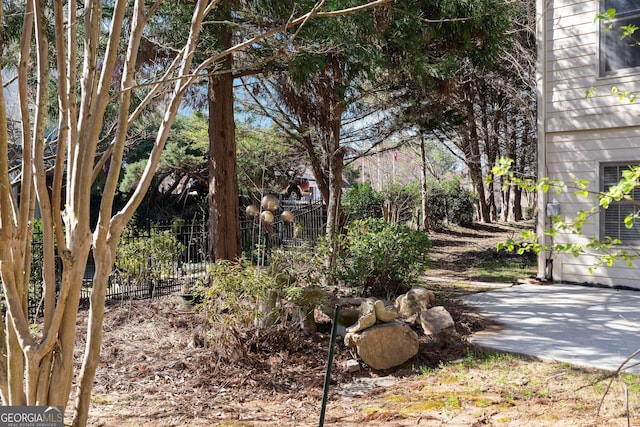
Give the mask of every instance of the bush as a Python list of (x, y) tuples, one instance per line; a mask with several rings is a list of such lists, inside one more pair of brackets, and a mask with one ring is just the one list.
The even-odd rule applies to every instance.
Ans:
[(340, 277), (344, 282), (348, 286), (357, 288), (362, 295), (392, 298), (408, 289), (418, 273), (422, 272), (426, 266), (428, 259), (429, 238), (426, 233), (412, 230), (405, 226), (393, 223), (388, 223), (381, 219), (368, 218), (351, 223), (347, 228), (347, 232), (342, 243), (343, 250), (339, 270)]
[(428, 210), (428, 222), (431, 228), (442, 226), (445, 222), (462, 225), (466, 225), (472, 223), (474, 218), (475, 212), (476, 197), (472, 192), (464, 188), (458, 179), (442, 182), (442, 183), (434, 181), (428, 183), (427, 198)]
[[(171, 275), (176, 270), (179, 253), (184, 249), (184, 245), (178, 241), (172, 231), (160, 231), (152, 229), (149, 236), (131, 237), (120, 244), (117, 250), (115, 262), (116, 274), (115, 280), (119, 286), (148, 287), (152, 293), (154, 285), (161, 277)], [(130, 230), (130, 235), (136, 235), (135, 230)]]
[(370, 184), (366, 183), (357, 183), (356, 185), (346, 190), (342, 198), (343, 210), (348, 222), (349, 221), (371, 217), (374, 218), (381, 218), (383, 213), (382, 206), (383, 208), (384, 198), (382, 194), (372, 188)]
[(246, 326), (254, 323), (257, 314), (256, 310), (257, 300), (268, 296), (269, 292), (276, 288), (276, 281), (266, 268), (255, 266), (245, 260), (236, 261), (218, 260), (210, 266), (209, 272), (210, 276), (208, 283), (200, 283), (193, 292), (202, 300), (202, 308), (206, 309), (208, 316), (212, 323), (229, 323), (233, 326)]
[(307, 282), (315, 277), (313, 264), (308, 270), (300, 264), (302, 251), (274, 251), (274, 264), (267, 267), (256, 266), (244, 259), (237, 261), (217, 260), (210, 268), (210, 276), (207, 281), (199, 284), (194, 290), (195, 299), (200, 302), (196, 307), (206, 314), (211, 325), (210, 336), (221, 356), (229, 360), (236, 360), (244, 356), (248, 348), (248, 342), (278, 329), (287, 328), (294, 324), (315, 329), (314, 312), (316, 305), (322, 302), (324, 293)]
[(414, 214), (420, 205), (421, 195), (420, 189), (418, 183), (408, 185), (404, 184), (391, 184), (384, 189), (384, 207), (383, 211), (385, 220), (389, 222), (400, 223), (407, 223), (415, 218)]
[[(420, 206), (421, 198), (420, 186), (416, 183), (407, 185), (403, 184), (391, 184), (380, 192), (374, 190), (369, 183), (359, 183), (346, 191), (343, 197), (343, 209), (348, 223), (365, 218), (383, 218), (389, 222), (405, 224), (417, 218), (414, 214)], [(458, 178), (443, 182), (431, 181), (427, 184), (428, 225), (432, 228), (439, 227), (446, 223), (465, 225), (472, 223), (475, 215), (476, 198), (473, 192), (464, 188)]]
[[(258, 267), (245, 260), (234, 261), (218, 260), (210, 266), (208, 282), (198, 284), (194, 290), (195, 299), (200, 301), (197, 308), (206, 313), (212, 327), (210, 336), (222, 357), (232, 361), (244, 356), (246, 349), (244, 344), (250, 331), (254, 330), (259, 320), (263, 315), (272, 318), (278, 314), (275, 310), (276, 292), (276, 280), (266, 268)], [(264, 310), (260, 303), (271, 300), (268, 310)]]

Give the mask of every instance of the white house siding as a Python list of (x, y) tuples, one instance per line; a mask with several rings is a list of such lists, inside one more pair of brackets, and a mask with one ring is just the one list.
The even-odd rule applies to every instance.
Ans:
[[(599, 190), (600, 164), (613, 162), (640, 163), (640, 101), (636, 104), (622, 102), (610, 94), (612, 86), (640, 94), (640, 75), (598, 78), (598, 24), (593, 22), (600, 6), (597, 1), (558, 0), (547, 2), (540, 0), (538, 4), (539, 22), (538, 32), (539, 54), (538, 86), (539, 106), (539, 157), (538, 164), (541, 176), (562, 180), (569, 185), (573, 177), (590, 182), (589, 190), (595, 193)], [(553, 254), (553, 280), (562, 282), (583, 283), (640, 288), (640, 260), (630, 267), (623, 262), (610, 267), (600, 267), (589, 273), (596, 259), (588, 254), (577, 257), (565, 254)], [(595, 197), (581, 198), (570, 189), (557, 195), (554, 191), (540, 196), (538, 236), (549, 244), (551, 240), (539, 231), (549, 226), (546, 216), (546, 203), (553, 202), (560, 204), (560, 214), (566, 218), (573, 218), (579, 210), (588, 210), (596, 204)], [(578, 235), (564, 234), (556, 237), (553, 243), (584, 243), (591, 237), (599, 237), (599, 219), (596, 214), (583, 229), (586, 238)], [(547, 253), (539, 257), (539, 276), (545, 275), (546, 259), (551, 255)], [(585, 98), (586, 90), (596, 87), (596, 95)]]

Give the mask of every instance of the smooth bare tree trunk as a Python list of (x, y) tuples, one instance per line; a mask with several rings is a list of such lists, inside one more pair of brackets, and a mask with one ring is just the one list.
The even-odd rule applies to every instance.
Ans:
[[(209, 3), (200, 0), (195, 7), (192, 29), (179, 70), (173, 65), (170, 72), (183, 76), (173, 80), (176, 89), (167, 107), (168, 111), (143, 177), (127, 207), (110, 221), (127, 130), (133, 121), (128, 109), (139, 41), (142, 35), (144, 0), (136, 1), (137, 19), (124, 19), (129, 7), (127, 0), (118, 0), (114, 3), (108, 42), (103, 52), (98, 40), (103, 34), (102, 1), (88, 0), (85, 4), (85, 20), (82, 33), (84, 62), (80, 90), (75, 86), (77, 57), (75, 32), (79, 26), (74, 25), (77, 9), (75, 2), (52, 1), (54, 20), (60, 120), (51, 199), (48, 178), (50, 173), (45, 162), (45, 130), (48, 97), (49, 43), (46, 37), (45, 1), (29, 0), (26, 5), (18, 75), (19, 104), (22, 117), (22, 166), (17, 199), (9, 178), (7, 116), (3, 91), (0, 91), (0, 271), (7, 309), (1, 337), (3, 351), (0, 356), (0, 392), (4, 405), (67, 405), (74, 377), (77, 312), (87, 258), (93, 246), (98, 266), (93, 292), (87, 347), (80, 377), (73, 425), (86, 425), (92, 385), (99, 356), (104, 308), (104, 293), (120, 233), (142, 199), (150, 182), (187, 83), (193, 80), (190, 67), (199, 28)], [(121, 34), (125, 21), (131, 25), (128, 60), (123, 66), (118, 134), (110, 159), (112, 168), (103, 193), (100, 215), (102, 219), (94, 234), (90, 228), (90, 203), (95, 161), (103, 117), (110, 100), (115, 65), (119, 63)], [(44, 312), (43, 329), (34, 337), (29, 327), (28, 300), (32, 226), (36, 199), (41, 213), (43, 252)], [(37, 85), (35, 101), (30, 100), (27, 82), (34, 68)], [(61, 283), (57, 287), (55, 268), (56, 251), (60, 256), (62, 267)], [(36, 67), (28, 64), (35, 46)], [(65, 206), (61, 209), (62, 187), (66, 187)], [(106, 242), (109, 237), (112, 246), (104, 245), (98, 248), (98, 242)], [(158, 10), (158, 3), (148, 8), (150, 13)], [(149, 105), (150, 97), (140, 104)], [(169, 80), (156, 84), (167, 86)]]

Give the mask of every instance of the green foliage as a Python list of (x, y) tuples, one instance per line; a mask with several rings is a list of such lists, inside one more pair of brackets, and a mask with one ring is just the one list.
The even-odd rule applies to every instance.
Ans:
[(434, 181), (429, 182), (427, 188), (428, 222), (431, 227), (438, 227), (442, 225), (446, 222), (454, 224), (464, 225), (469, 224), (473, 221), (475, 210), (476, 197), (473, 192), (463, 187), (459, 179), (455, 178), (451, 180), (442, 182)]
[[(163, 151), (157, 173), (160, 177), (172, 174), (177, 182), (185, 175), (199, 178), (207, 168), (206, 162), (208, 151), (208, 118), (200, 113), (195, 112), (190, 116), (178, 116), (173, 124), (171, 134)], [(153, 146), (156, 129), (162, 119), (158, 114), (136, 122), (129, 138), (139, 141), (127, 153), (126, 158), (128, 165), (125, 169), (118, 190), (126, 193), (134, 190), (141, 177), (147, 162), (148, 156)]]
[(159, 168), (159, 173), (172, 171), (193, 172), (206, 170), (206, 161), (209, 148), (208, 125), (208, 117), (200, 113), (196, 112), (189, 116), (178, 116), (175, 121), (172, 127), (172, 132), (165, 148), (162, 154), (162, 159)]
[(120, 277), (116, 280), (125, 280), (130, 285), (144, 285), (150, 282), (154, 282), (164, 276), (171, 274), (176, 269), (177, 256), (184, 248), (171, 231), (160, 231), (152, 229), (150, 235), (125, 239), (118, 247), (115, 263), (116, 270)]
[[(322, 282), (327, 273), (324, 263), (323, 248), (313, 248), (313, 251), (308, 247), (296, 247), (273, 249), (269, 255), (269, 262), (270, 270), (278, 282), (279, 286), (290, 287), (295, 283), (296, 287), (316, 286)], [(288, 292), (294, 292), (287, 289), (284, 289)]]
[[(521, 236), (521, 241), (512, 238), (498, 244), (498, 250), (504, 249), (522, 254), (529, 251), (537, 253), (547, 251), (570, 254), (576, 257), (589, 252), (594, 258), (594, 262), (589, 268), (590, 274), (600, 266), (611, 266), (615, 263), (621, 261), (626, 263), (630, 267), (638, 255), (636, 251), (622, 247), (623, 241), (606, 236), (602, 239), (588, 235), (585, 243), (544, 244), (539, 242), (537, 234), (531, 231), (524, 231)], [(587, 210), (580, 210), (572, 217), (563, 217), (559, 215), (552, 215), (550, 228), (542, 232), (552, 238), (562, 233), (583, 235), (583, 228), (592, 216), (599, 214), (600, 209), (607, 209), (612, 202), (626, 200), (638, 204), (631, 196), (632, 192), (640, 185), (640, 166), (633, 166), (622, 173), (622, 178), (617, 184), (609, 187), (606, 191), (595, 193), (596, 205)], [(540, 190), (547, 192), (554, 190), (559, 194), (567, 190), (572, 190), (576, 196), (587, 198), (591, 196), (588, 190), (588, 181), (572, 178), (570, 186), (559, 180), (550, 180), (546, 177), (537, 181), (516, 176), (511, 169), (512, 159), (501, 158), (493, 169), (489, 179), (493, 176), (502, 176), (505, 187), (512, 185), (516, 185), (531, 192)], [(627, 228), (633, 227), (640, 216), (635, 209), (622, 220)]]
[(308, 317), (313, 318), (313, 310), (327, 303), (327, 295), (338, 293), (338, 288), (330, 289), (324, 284), (331, 283), (329, 269), (325, 262), (328, 248), (325, 242), (321, 242), (313, 248), (305, 247), (293, 247), (273, 250), (270, 254), (269, 259), (271, 273), (275, 276), (279, 291), (285, 300), (303, 308), (305, 314), (312, 313)]
[(269, 292), (277, 290), (276, 278), (267, 269), (253, 265), (249, 262), (242, 259), (238, 261), (218, 260), (210, 266), (209, 275), (209, 283), (204, 283), (197, 286), (194, 292), (202, 301), (199, 308), (206, 312), (212, 324), (221, 324), (236, 331), (244, 327), (251, 326), (259, 314), (257, 307), (258, 300), (269, 297)]
[(218, 260), (210, 266), (209, 274), (207, 280), (197, 285), (193, 291), (195, 300), (200, 301), (196, 308), (207, 315), (210, 324), (209, 337), (221, 360), (236, 360), (243, 357), (247, 349), (251, 331), (256, 331), (262, 321), (276, 319), (279, 313), (278, 298), (280, 297), (276, 278), (265, 268), (256, 266), (243, 259), (236, 261)]
[[(348, 221), (353, 221), (365, 218), (379, 218), (384, 217), (387, 222), (405, 223), (409, 220), (419, 205), (420, 201), (420, 189), (417, 183), (407, 185), (401, 184), (392, 184), (388, 186), (381, 192), (376, 191), (367, 183), (359, 183), (346, 191), (343, 197), (343, 208)], [(458, 178), (447, 181), (429, 181), (427, 191), (428, 221), (431, 227), (438, 227), (447, 222), (462, 225), (471, 223), (474, 217), (476, 198), (473, 192), (464, 188)]]
[(388, 222), (405, 223), (411, 220), (414, 212), (420, 201), (420, 190), (417, 183), (411, 184), (391, 184), (385, 187), (382, 192), (384, 197), (384, 217)]
[(594, 20), (594, 23), (598, 21), (606, 21), (607, 23), (606, 27), (605, 28), (606, 31), (610, 31), (612, 29), (612, 25), (610, 21), (614, 19), (615, 18), (616, 10), (612, 8), (610, 8), (605, 11), (597, 14)]
[(346, 285), (357, 289), (361, 294), (366, 295), (392, 297), (405, 291), (419, 272), (423, 271), (428, 261), (428, 250), (430, 243), (427, 233), (412, 230), (405, 226), (374, 218), (369, 218), (355, 221), (348, 225), (346, 234), (341, 242), (343, 250), (340, 266), (338, 267), (339, 275)]
[(250, 123), (246, 122), (238, 124), (236, 132), (239, 185), (241, 194), (250, 194), (258, 190), (267, 189), (278, 193), (289, 180), (288, 175), (292, 173), (300, 175), (304, 172), (304, 155), (292, 145), (290, 141), (275, 127), (259, 129)]
[(146, 166), (147, 160), (141, 160), (134, 163), (127, 165), (125, 172), (120, 182), (118, 190), (123, 193), (129, 193), (134, 191), (143, 173)]
[(373, 188), (369, 183), (357, 183), (352, 187), (347, 189), (344, 193), (342, 200), (343, 211), (348, 221), (370, 217), (375, 218), (382, 218), (382, 209), (384, 200), (384, 196)]
[[(270, 265), (266, 267), (257, 266), (245, 259), (235, 261), (219, 260), (210, 266), (208, 279), (198, 284), (194, 290), (195, 299), (201, 301), (197, 308), (206, 313), (211, 325), (210, 335), (222, 353), (224, 348), (234, 351), (244, 351), (250, 331), (258, 331), (299, 321), (306, 325), (307, 314), (324, 301), (325, 292), (317, 285), (324, 270), (322, 266), (322, 257), (307, 248), (293, 248), (285, 250), (273, 250), (269, 257)], [(292, 305), (303, 306), (303, 313), (291, 309)], [(305, 319), (299, 318), (300, 313)]]

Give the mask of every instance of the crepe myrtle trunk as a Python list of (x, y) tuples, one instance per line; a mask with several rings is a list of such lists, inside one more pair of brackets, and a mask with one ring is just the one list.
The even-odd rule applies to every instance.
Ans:
[[(202, 21), (209, 7), (207, 0), (198, 0), (194, 8), (189, 35), (181, 55), (168, 67), (164, 76), (156, 82), (134, 111), (130, 108), (140, 42), (150, 15), (158, 10), (159, 2), (151, 6), (143, 0), (110, 2), (111, 17), (105, 18), (102, 0), (85, 0), (82, 24), (78, 24), (76, 2), (29, 0), (25, 6), (17, 81), (22, 129), (21, 181), (14, 186), (10, 180), (15, 178), (8, 160), (9, 145), (6, 102), (0, 90), (0, 272), (5, 310), (0, 333), (0, 397), (4, 405), (29, 405), (66, 406), (75, 391), (76, 403), (70, 411), (74, 427), (86, 425), (91, 398), (91, 391), (99, 358), (104, 310), (104, 297), (118, 241), (122, 230), (144, 198), (151, 183), (186, 88), (193, 82), (191, 66)], [(124, 207), (114, 215), (113, 206), (129, 127), (162, 89), (172, 87), (173, 91), (166, 101), (163, 120), (139, 183)], [(39, 209), (43, 249), (41, 258), (44, 298), (42, 322), (31, 322), (27, 304), (31, 266), (31, 239), (36, 201)], [(117, 86), (117, 128), (109, 149), (103, 154), (110, 164), (101, 194), (98, 222), (92, 230), (91, 202), (103, 122)], [(89, 254), (92, 249), (97, 268), (93, 280), (88, 331), (77, 324), (78, 309)], [(54, 166), (52, 171), (45, 160), (52, 161), (44, 145), (50, 96), (57, 97), (59, 117)], [(52, 89), (49, 85), (50, 50), (56, 54), (57, 85)], [(78, 338), (87, 344), (78, 376)], [(52, 18), (55, 50), (46, 38)], [(36, 95), (34, 103), (28, 86), (35, 81)], [(122, 50), (123, 33), (127, 34), (127, 53)], [(61, 264), (61, 275), (57, 279), (54, 265)]]

